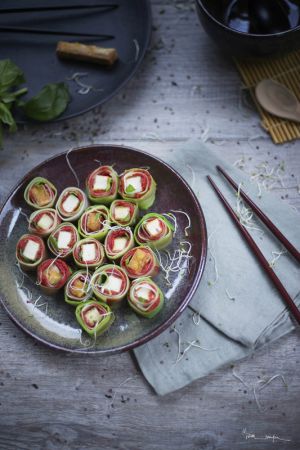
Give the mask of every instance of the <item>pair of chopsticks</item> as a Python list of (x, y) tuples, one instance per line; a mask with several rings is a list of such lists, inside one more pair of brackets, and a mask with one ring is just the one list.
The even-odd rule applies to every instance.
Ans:
[[(238, 216), (210, 176), (207, 177), (210, 183), (239, 230), (243, 236), (262, 267), (281, 295), (286, 304), (287, 305), (297, 321), (300, 325), (300, 312), (296, 305), (275, 273), (252, 237), (244, 225), (242, 225)], [(216, 166), (217, 170), (222, 174), (235, 190), (239, 192), (244, 201), (249, 205), (259, 218), (269, 229), (274, 235), (284, 246), (295, 259), (300, 263), (300, 253), (286, 237), (281, 232), (265, 214), (249, 197), (244, 191), (240, 189), (236, 182), (219, 166)]]
[[(111, 10), (118, 8), (118, 4), (85, 4), (87, 5), (45, 6), (28, 7), (18, 8), (0, 8), (0, 15), (10, 13), (42, 12), (53, 11), (72, 10), (95, 9), (102, 9), (103, 12)], [(67, 32), (46, 29), (38, 28), (33, 28), (18, 26), (4, 26), (0, 25), (0, 32), (17, 33), (28, 34), (57, 35), (61, 36), (90, 37), (105, 40), (113, 39), (115, 37), (112, 35), (99, 34), (89, 33)]]

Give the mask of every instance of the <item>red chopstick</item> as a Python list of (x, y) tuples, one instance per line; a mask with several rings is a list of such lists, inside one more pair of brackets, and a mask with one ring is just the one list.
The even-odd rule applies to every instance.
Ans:
[[(296, 260), (300, 263), (300, 253), (293, 245), (281, 232), (274, 224), (265, 214), (251, 199), (241, 188), (239, 191), (241, 196), (245, 201), (252, 209), (260, 219), (270, 230)], [(238, 192), (239, 187), (236, 182), (226, 173), (224, 169), (217, 165), (216, 168)]]
[(217, 194), (241, 233), (245, 239), (251, 249), (257, 258), (260, 264), (281, 295), (286, 304), (294, 316), (300, 326), (300, 312), (290, 296), (281, 282), (275, 273), (270, 266), (268, 262), (252, 237), (245, 227), (241, 224), (239, 218), (210, 176), (207, 177), (210, 183)]

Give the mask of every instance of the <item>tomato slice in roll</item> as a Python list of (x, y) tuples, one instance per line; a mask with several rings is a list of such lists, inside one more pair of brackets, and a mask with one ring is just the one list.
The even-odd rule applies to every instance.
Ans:
[(79, 304), (76, 309), (76, 317), (78, 322), (85, 332), (89, 334), (97, 337), (105, 331), (111, 326), (113, 322), (115, 317), (109, 306), (106, 304), (93, 299), (87, 302)]
[(44, 261), (38, 266), (37, 273), (37, 284), (43, 289), (45, 293), (50, 294), (54, 294), (60, 289), (64, 286), (72, 272), (71, 268), (62, 260), (54, 258), (56, 259), (48, 259)]
[(29, 219), (29, 231), (38, 235), (42, 237), (46, 237), (50, 235), (53, 230), (61, 223), (61, 219), (58, 215), (56, 210), (51, 208), (47, 208), (45, 209), (36, 211), (32, 213)]
[(142, 277), (137, 279), (133, 281), (128, 295), (128, 302), (130, 306), (135, 312), (144, 317), (151, 318), (155, 316), (160, 311), (163, 306), (164, 302), (164, 297), (162, 292), (158, 286), (154, 282), (151, 278), (146, 277)]
[(126, 272), (129, 278), (135, 279), (141, 277), (152, 277), (156, 276), (159, 271), (159, 264), (156, 256), (149, 246), (139, 246), (131, 249), (126, 252), (123, 256), (121, 260), (120, 265)]
[(86, 238), (81, 240), (76, 243), (73, 249), (73, 257), (76, 264), (78, 267), (93, 268), (100, 266), (103, 262), (105, 257), (105, 253), (103, 245), (96, 239), (92, 238)]
[(86, 196), (84, 192), (80, 189), (76, 187), (69, 187), (65, 189), (60, 195), (57, 202), (56, 207), (58, 214), (62, 220), (67, 220), (70, 222), (77, 220), (83, 212), (88, 206), (88, 201)]
[(118, 266), (112, 264), (108, 264), (101, 267), (96, 270), (92, 277), (91, 283), (94, 295), (101, 300), (110, 303), (117, 303), (123, 299), (128, 291), (130, 285), (129, 280), (125, 271)]
[(98, 205), (94, 206), (91, 206), (85, 210), (79, 220), (78, 225), (78, 230), (80, 235), (85, 238), (92, 237), (96, 239), (103, 240), (107, 233), (109, 229), (110, 224), (109, 215), (109, 211), (107, 207), (103, 205)]
[(88, 194), (89, 200), (93, 203), (109, 204), (116, 198), (118, 190), (118, 176), (114, 169), (110, 166), (101, 166), (92, 172), (88, 177), (86, 181), (86, 186)]
[(36, 177), (28, 184), (25, 190), (24, 194), (24, 198), (27, 204), (36, 209), (48, 208), (54, 205), (57, 194), (57, 190), (53, 184), (45, 178), (41, 177)]
[(149, 213), (144, 216), (136, 226), (134, 231), (134, 235), (136, 242), (140, 245), (146, 244), (152, 248), (160, 250), (166, 247), (171, 243), (173, 236), (174, 226), (162, 215), (154, 213)]
[(120, 226), (130, 226), (135, 224), (136, 222), (139, 210), (138, 205), (132, 202), (127, 201), (123, 200), (116, 200), (111, 203), (110, 209), (110, 220)]
[(81, 302), (86, 302), (92, 295), (92, 291), (90, 283), (91, 277), (89, 273), (85, 270), (79, 270), (72, 275), (65, 286), (64, 296), (66, 303), (73, 305), (77, 305)]
[(48, 246), (51, 252), (55, 255), (60, 257), (64, 259), (70, 256), (72, 252), (74, 245), (78, 242), (79, 238), (78, 232), (75, 226), (71, 223), (63, 222), (51, 233), (47, 240)]
[(16, 257), (18, 262), (23, 270), (32, 270), (36, 269), (39, 264), (45, 259), (46, 255), (46, 250), (45, 245), (41, 237), (35, 235), (29, 234), (24, 234), (19, 240), (16, 247)]
[(134, 246), (134, 241), (133, 234), (130, 227), (124, 228), (116, 226), (111, 229), (108, 233), (106, 237), (104, 246), (106, 255), (109, 259), (114, 260), (121, 258), (128, 250)]
[(148, 170), (136, 168), (126, 170), (120, 177), (119, 186), (119, 193), (124, 200), (131, 201), (138, 204), (139, 208), (143, 210), (147, 209), (152, 206), (155, 200), (156, 187), (156, 183)]

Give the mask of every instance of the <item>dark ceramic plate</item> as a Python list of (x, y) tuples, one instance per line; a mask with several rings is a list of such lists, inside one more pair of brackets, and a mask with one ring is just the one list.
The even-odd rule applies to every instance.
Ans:
[[(1, 12), (3, 9), (11, 8), (47, 6), (61, 6), (61, 0), (53, 0), (46, 2), (40, 2), (36, 0), (27, 0), (25, 5), (15, 0), (1, 0), (1, 6), (0, 25), (31, 28), (38, 28), (63, 32), (70, 32), (112, 35), (112, 39), (101, 40), (96, 38), (74, 37), (59, 35), (47, 35), (1, 31), (0, 51), (2, 59), (9, 58), (22, 68), (25, 74), (26, 80), (26, 85), (29, 89), (28, 97), (35, 95), (45, 84), (65, 81), (69, 87), (72, 99), (66, 110), (57, 120), (64, 120), (81, 114), (109, 100), (133, 75), (142, 61), (149, 43), (151, 32), (151, 12), (149, 0), (116, 0), (102, 1), (102, 4), (113, 4), (119, 6), (115, 9), (89, 9), (9, 13)], [(63, 61), (58, 59), (55, 54), (56, 44), (60, 40), (72, 41), (117, 48), (119, 55), (119, 60), (112, 68), (108, 69), (98, 65), (75, 61)], [(79, 87), (72, 81), (67, 81), (75, 72), (86, 73), (81, 82), (94, 86), (95, 90), (85, 95), (78, 94)], [(83, 0), (64, 0), (63, 4), (67, 6), (84, 4)], [(18, 115), (17, 119), (19, 123), (28, 122), (24, 116)], [(94, 0), (86, 2), (90, 5), (100, 3)]]
[[(27, 219), (21, 212), (28, 216), (31, 212), (23, 200), (23, 193), (26, 185), (34, 176), (43, 176), (54, 182), (60, 193), (65, 187), (75, 185), (74, 176), (67, 164), (66, 153), (53, 157), (35, 168), (23, 178), (11, 193), (0, 214), (0, 296), (5, 309), (14, 322), (36, 339), (54, 348), (76, 352), (109, 354), (138, 346), (159, 334), (171, 324), (186, 307), (195, 291), (202, 275), (205, 263), (207, 247), (207, 236), (204, 216), (197, 199), (187, 183), (172, 168), (162, 161), (146, 153), (126, 147), (104, 145), (78, 148), (69, 153), (68, 159), (81, 180), (80, 187), (84, 189), (84, 182), (87, 175), (99, 165), (99, 160), (103, 164), (115, 164), (114, 168), (119, 173), (131, 167), (150, 167), (151, 172), (158, 185), (156, 200), (151, 210), (161, 213), (180, 209), (188, 213), (191, 219), (191, 226), (189, 236), (183, 235), (187, 220), (182, 214), (178, 215), (178, 231), (169, 250), (173, 251), (178, 248), (180, 240), (188, 240), (192, 245), (191, 253), (193, 257), (190, 271), (186, 270), (180, 275), (175, 273), (171, 278), (172, 286), (167, 285), (161, 273), (156, 279), (165, 296), (165, 306), (157, 316), (150, 320), (136, 315), (128, 306), (125, 299), (116, 312), (116, 320), (109, 330), (95, 341), (86, 337), (75, 320), (74, 309), (63, 301), (63, 291), (54, 297), (45, 296), (35, 284), (35, 274), (24, 278), (16, 265), (15, 256), (15, 248), (17, 240), (27, 230)], [(34, 305), (41, 294), (40, 300)]]

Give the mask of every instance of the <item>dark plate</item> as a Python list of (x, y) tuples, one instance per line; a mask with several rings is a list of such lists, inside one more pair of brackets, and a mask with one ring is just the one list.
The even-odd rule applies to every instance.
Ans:
[[(67, 109), (57, 120), (63, 120), (76, 116), (104, 103), (117, 93), (133, 75), (142, 61), (149, 43), (151, 32), (151, 12), (149, 0), (102, 0), (102, 4), (118, 4), (118, 8), (111, 10), (92, 9), (38, 12), (8, 13), (1, 13), (0, 26), (11, 26), (43, 28), (49, 30), (114, 35), (113, 39), (101, 41), (94, 38), (72, 37), (53, 35), (23, 34), (12, 32), (1, 32), (0, 49), (1, 59), (9, 58), (22, 68), (25, 74), (26, 80), (26, 85), (29, 89), (28, 98), (36, 94), (45, 84), (65, 81), (70, 89), (72, 99)], [(56, 43), (60, 40), (72, 41), (117, 48), (119, 55), (119, 60), (112, 68), (108, 69), (98, 65), (82, 62), (58, 60), (55, 53)], [(74, 82), (66, 79), (76, 72), (88, 74), (81, 81), (94, 87), (99, 90), (82, 95), (77, 92), (79, 88)], [(2, 0), (0, 9), (24, 7), (19, 1)], [(26, 7), (41, 5), (61, 5), (60, 1), (52, 0), (47, 3), (27, 0)], [(84, 4), (83, 0), (65, 0), (63, 4), (68, 5)], [(19, 123), (29, 121), (20, 114), (17, 118)], [(87, 0), (88, 4), (96, 4), (96, 0)]]
[[(156, 200), (151, 210), (163, 213), (175, 209), (182, 209), (191, 217), (191, 226), (189, 236), (184, 236), (184, 229), (187, 223), (186, 219), (181, 213), (178, 218), (178, 231), (169, 250), (174, 251), (182, 240), (189, 241), (192, 245), (193, 260), (189, 271), (185, 270), (181, 275), (175, 273), (171, 278), (172, 285), (168, 286), (160, 273), (156, 280), (165, 295), (165, 306), (159, 314), (151, 320), (137, 316), (127, 305), (125, 299), (116, 312), (116, 320), (110, 329), (95, 342), (84, 337), (84, 343), (81, 342), (81, 330), (75, 319), (74, 309), (63, 301), (63, 291), (54, 297), (44, 296), (35, 284), (35, 275), (23, 278), (16, 264), (15, 257), (15, 248), (17, 240), (27, 230), (27, 219), (20, 213), (31, 214), (23, 199), (24, 188), (34, 176), (43, 176), (54, 182), (60, 193), (65, 187), (75, 185), (75, 179), (67, 164), (66, 153), (53, 157), (35, 168), (23, 178), (9, 196), (0, 214), (0, 296), (5, 309), (11, 318), (25, 331), (40, 341), (54, 348), (70, 351), (108, 354), (129, 349), (146, 342), (166, 329), (179, 315), (185, 308), (191, 299), (201, 278), (206, 260), (207, 242), (205, 219), (198, 201), (193, 192), (180, 175), (164, 162), (144, 152), (121, 146), (98, 145), (75, 149), (69, 155), (69, 159), (81, 182), (80, 187), (84, 188), (84, 181), (87, 175), (99, 165), (99, 160), (103, 164), (115, 164), (114, 168), (119, 173), (130, 167), (150, 167), (151, 172), (158, 185)], [(42, 297), (35, 308), (34, 303), (42, 294)]]

